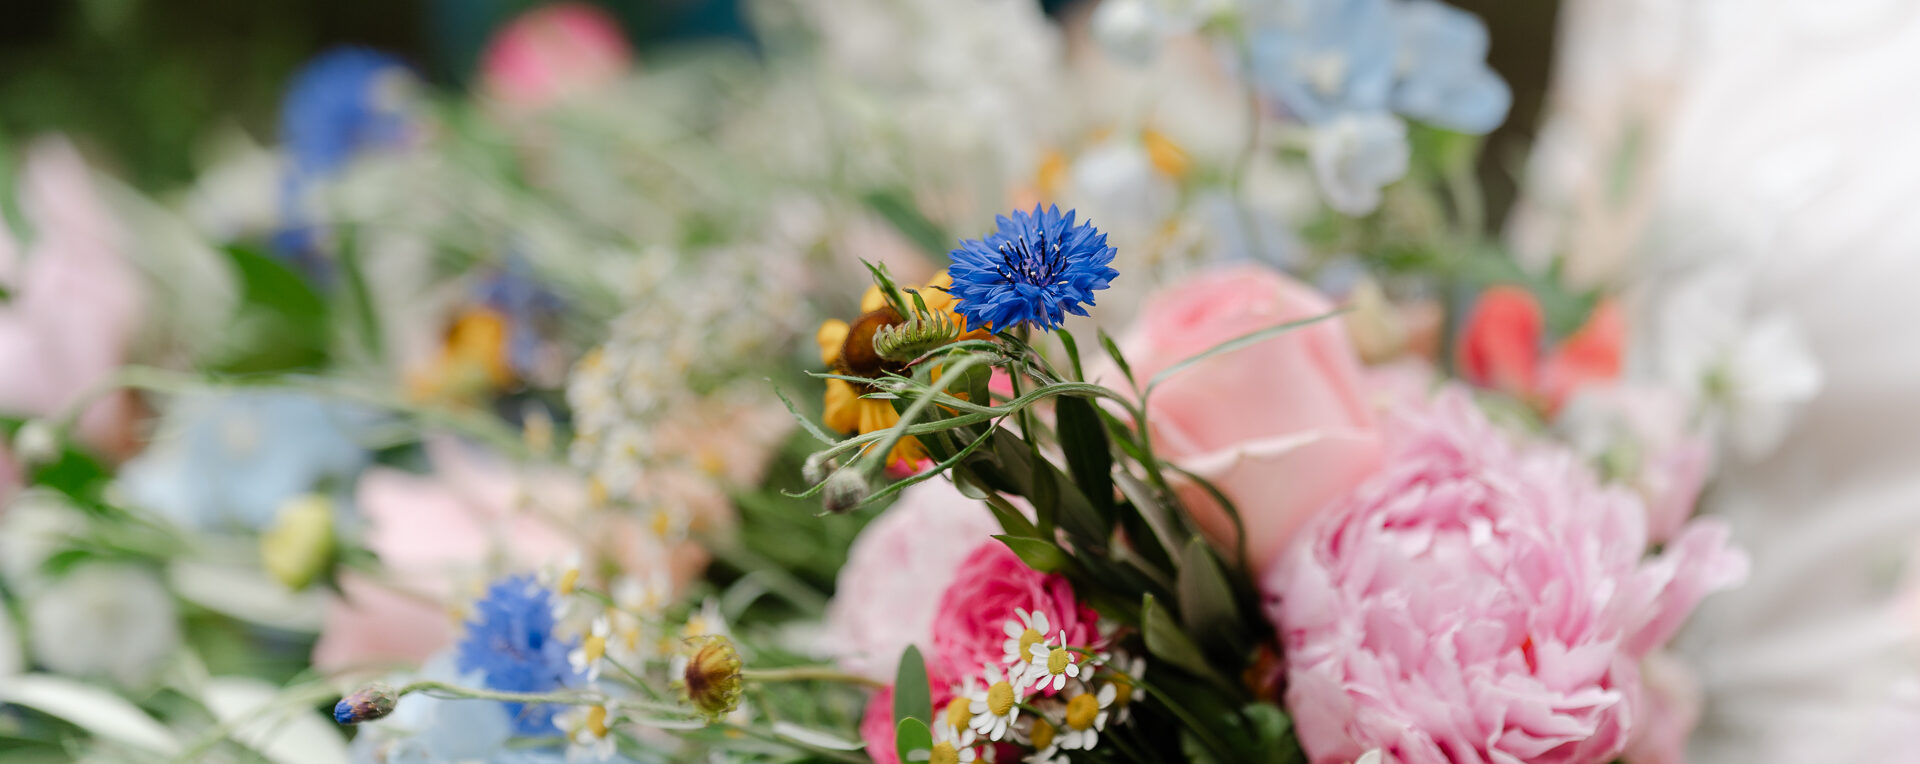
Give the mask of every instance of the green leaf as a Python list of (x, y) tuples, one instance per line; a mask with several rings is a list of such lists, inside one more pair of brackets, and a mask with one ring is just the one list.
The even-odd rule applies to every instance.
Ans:
[(904, 236), (930, 255), (943, 259), (951, 250), (955, 240), (936, 223), (924, 215), (911, 201), (911, 193), (903, 188), (889, 191), (874, 191), (865, 195), (862, 199), (868, 207), (890, 223)]
[(893, 718), (898, 722), (932, 714), (932, 705), (926, 665), (917, 647), (910, 645), (902, 655), (896, 671), (896, 678), (893, 688)]
[(1234, 638), (1241, 632), (1239, 615), (1233, 590), (1225, 577), (1212, 548), (1203, 537), (1193, 536), (1183, 551), (1176, 576), (1175, 588), (1180, 598), (1181, 620), (1188, 633), (1200, 635), (1211, 646), (1238, 654), (1243, 646)]
[(1109, 356), (1115, 363), (1132, 388), (1138, 391), (1138, 384), (1127, 361), (1115, 342), (1104, 330), (1099, 330), (1098, 339)]
[(1249, 333), (1221, 343), (1173, 364), (1154, 375), (1143, 392), (1142, 397), (1147, 397), (1156, 387), (1167, 379), (1210, 357), (1244, 348), (1279, 335), (1344, 314), (1346, 309), (1339, 309), (1320, 315), (1287, 322)]
[(1081, 359), (1075, 338), (1064, 328), (1058, 328), (1054, 333), (1064, 347), (1075, 381), (1083, 381), (1085, 377)]
[(1003, 530), (1010, 535), (1033, 538), (1041, 538), (1038, 528), (1021, 512), (1003, 497), (995, 493), (986, 493), (983, 500), (999, 522)]
[[(1188, 535), (1180, 530), (1166, 506), (1157, 500), (1151, 489), (1124, 469), (1113, 473), (1116, 484), (1131, 503), (1135, 510), (1151, 530), (1153, 539), (1158, 542), (1167, 558), (1172, 559), (1181, 551), (1182, 547), (1180, 540)], [(1145, 539), (1133, 539), (1138, 544)]]
[(1293, 727), (1290, 717), (1275, 704), (1261, 702), (1246, 705), (1241, 710), (1241, 714), (1249, 723), (1254, 740), (1248, 752), (1256, 756), (1257, 760), (1277, 764), (1291, 760), (1288, 755), (1299, 746), (1290, 736)]
[(992, 537), (1001, 541), (1032, 569), (1045, 573), (1057, 572), (1067, 564), (1068, 558), (1058, 546), (1042, 539), (1009, 535), (996, 535)]
[(801, 425), (804, 430), (818, 440), (828, 445), (835, 445), (839, 440), (827, 432), (810, 418), (802, 415), (797, 409), (795, 405), (769, 377), (768, 382), (773, 385), (774, 391), (794, 419)]
[(1199, 676), (1212, 677), (1214, 673), (1200, 649), (1152, 595), (1144, 595), (1142, 609), (1142, 626), (1148, 651), (1153, 655)]
[(327, 362), (330, 324), (327, 304), (301, 275), (277, 259), (238, 245), (225, 249), (240, 282), (242, 303), (234, 318), (233, 333), (236, 339), (212, 365), (215, 372), (250, 373), (316, 368)]
[(1105, 427), (1092, 402), (1084, 397), (1062, 396), (1056, 400), (1056, 420), (1057, 434), (1072, 478), (1097, 512), (1107, 515), (1112, 514), (1114, 485), (1111, 475), (1113, 460)]
[(900, 762), (914, 761), (913, 753), (917, 751), (930, 751), (933, 745), (932, 735), (927, 723), (917, 718), (905, 718), (897, 722), (896, 731), (896, 754)]

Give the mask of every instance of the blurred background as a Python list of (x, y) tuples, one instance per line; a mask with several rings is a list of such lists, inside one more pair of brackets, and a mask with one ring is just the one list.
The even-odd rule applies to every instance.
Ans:
[[(299, 65), (323, 50), (345, 44), (373, 47), (402, 57), (435, 86), (458, 89), (468, 84), (481, 48), (499, 26), (540, 3), (530, 0), (292, 0), (264, 3), (243, 0), (15, 0), (0, 8), (0, 139), (10, 143), (56, 130), (76, 141), (95, 164), (150, 192), (163, 192), (192, 180), (216, 129), (237, 126), (262, 145), (275, 143), (276, 107), (289, 77)], [(1551, 66), (1557, 0), (1459, 0), (1454, 3), (1485, 20), (1493, 42), (1487, 60), (1513, 88), (1514, 102), (1508, 122), (1490, 137), (1481, 168), (1495, 227), (1515, 197), (1515, 182), (1537, 124)], [(746, 19), (753, 0), (600, 0), (595, 3), (621, 22), (642, 60), (691, 42), (733, 41), (750, 49), (754, 44)], [(1094, 3), (1084, 0), (1037, 0), (1055, 20), (1087, 12)]]

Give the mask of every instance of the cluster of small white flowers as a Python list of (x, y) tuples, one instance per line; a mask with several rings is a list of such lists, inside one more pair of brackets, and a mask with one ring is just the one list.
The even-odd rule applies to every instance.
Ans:
[(1128, 718), (1128, 706), (1139, 697), (1138, 680), (1145, 668), (1143, 660), (1111, 653), (1094, 653), (1089, 645), (1069, 645), (1065, 630), (1048, 638), (1049, 620), (1044, 613), (1018, 610), (1002, 627), (1007, 636), (1002, 663), (983, 665), (980, 674), (965, 678), (954, 700), (934, 726), (936, 749), (943, 745), (962, 762), (975, 760), (977, 748), (991, 742), (1012, 742), (1032, 749), (1023, 760), (1031, 764), (1055, 764), (1066, 761), (1065, 751), (1094, 749), (1102, 732)]

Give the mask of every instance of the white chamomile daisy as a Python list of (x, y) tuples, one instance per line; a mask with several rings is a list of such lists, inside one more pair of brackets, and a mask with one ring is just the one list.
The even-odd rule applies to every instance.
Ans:
[(539, 582), (551, 590), (555, 595), (553, 608), (556, 619), (565, 619), (571, 611), (575, 600), (582, 573), (582, 556), (578, 549), (570, 552), (555, 565), (541, 570), (538, 576)]
[(973, 742), (974, 738), (971, 730), (966, 731), (964, 735), (943, 720), (935, 724), (933, 732), (934, 740), (931, 750), (909, 752), (909, 761), (931, 764), (972, 764), (978, 760), (979, 754)]
[(1030, 613), (1024, 609), (1016, 608), (1017, 619), (1010, 619), (1003, 624), (1003, 631), (1009, 638), (1003, 642), (1004, 655), (1003, 661), (1009, 664), (1023, 665), (1027, 662), (1028, 650), (1033, 644), (1045, 641), (1045, 635), (1050, 629), (1050, 624), (1045, 614), (1037, 611)]
[(972, 718), (969, 699), (963, 695), (958, 695), (951, 700), (935, 722), (933, 731), (936, 739), (946, 739), (955, 741), (957, 746), (971, 746), (977, 738), (977, 733), (969, 726)]
[(1027, 744), (1036, 750), (1022, 759), (1025, 764), (1053, 764), (1066, 761), (1060, 750), (1059, 726), (1043, 712), (1032, 719), (1024, 735)]
[(1104, 657), (1103, 665), (1109, 668), (1104, 674), (1106, 682), (1117, 690), (1112, 709), (1112, 724), (1122, 724), (1130, 718), (1131, 704), (1145, 695), (1139, 684), (1146, 669), (1146, 663), (1142, 657), (1116, 653)]
[(1081, 665), (1082, 656), (1067, 648), (1065, 630), (1058, 634), (1058, 644), (1051, 644), (1043, 640), (1028, 647), (1028, 667), (1022, 677), (1022, 685), (1032, 683), (1035, 692), (1050, 688), (1055, 691), (1063, 689), (1069, 678), (1081, 678), (1083, 673), (1090, 678), (1093, 669), (1089, 665), (1084, 672)]
[(1098, 744), (1098, 733), (1104, 729), (1109, 719), (1109, 709), (1117, 695), (1113, 684), (1109, 683), (1102, 686), (1097, 694), (1081, 693), (1069, 699), (1066, 707), (1065, 722), (1059, 736), (1059, 744), (1063, 749), (1076, 750), (1090, 750)]
[(593, 682), (598, 679), (607, 649), (611, 626), (610, 620), (605, 613), (593, 619), (590, 631), (581, 641), (580, 645), (569, 652), (568, 661), (575, 673), (584, 674), (588, 682)]
[(968, 725), (970, 729), (996, 742), (1005, 738), (1010, 727), (1017, 721), (1020, 711), (1014, 686), (1002, 673), (998, 667), (989, 665), (984, 667), (986, 686), (969, 694), (969, 712), (973, 715)]
[(555, 717), (555, 723), (566, 732), (568, 743), (566, 758), (567, 764), (578, 764), (582, 762), (603, 762), (611, 759), (615, 751), (615, 739), (610, 735), (608, 712), (604, 706), (573, 706)]

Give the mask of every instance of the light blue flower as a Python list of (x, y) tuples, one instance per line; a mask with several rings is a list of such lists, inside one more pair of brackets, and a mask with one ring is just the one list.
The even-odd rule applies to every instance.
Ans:
[(373, 418), (369, 412), (287, 392), (265, 390), (185, 395), (174, 400), (151, 447), (123, 467), (119, 484), (128, 502), (153, 510), (184, 526), (198, 528), (238, 527), (256, 529), (268, 526), (288, 499), (312, 492), (329, 493), (344, 507), (355, 479), (370, 458), (358, 440)]
[(1387, 108), (1394, 87), (1395, 61), (1394, 15), (1388, 0), (1282, 0), (1273, 7), (1256, 12), (1250, 37), (1251, 77), (1257, 87), (1302, 122), (1315, 126), (1346, 113), (1378, 111)]
[(1383, 188), (1403, 176), (1409, 167), (1410, 154), (1404, 121), (1386, 112), (1343, 116), (1316, 129), (1311, 139), (1309, 158), (1315, 178), (1328, 205), (1338, 212), (1357, 216), (1372, 212), (1380, 204)]
[[(364, 725), (352, 748), (354, 762), (392, 764), (424, 764), (459, 761), (492, 762), (509, 752), (505, 745), (513, 733), (512, 717), (502, 703), (495, 701), (439, 698), (417, 692), (400, 699), (392, 714), (384, 719)], [(430, 659), (420, 670), (420, 678), (469, 687), (482, 686), (482, 673), (475, 671), (462, 674), (455, 669), (453, 653), (447, 651)]]
[(1486, 134), (1504, 121), (1512, 101), (1507, 84), (1485, 64), (1489, 36), (1483, 23), (1475, 15), (1434, 0), (1407, 0), (1393, 4), (1397, 39), (1396, 82), (1392, 94), (1392, 108), (1401, 114), (1439, 127), (1470, 134)]

